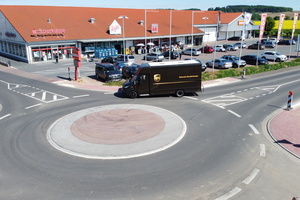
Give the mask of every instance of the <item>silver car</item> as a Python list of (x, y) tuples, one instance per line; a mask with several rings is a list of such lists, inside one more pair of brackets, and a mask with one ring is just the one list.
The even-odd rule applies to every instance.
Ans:
[(206, 63), (207, 67), (213, 67), (214, 64), (215, 68), (222, 69), (227, 69), (232, 68), (233, 65), (231, 61), (230, 60), (222, 59), (217, 59), (210, 61)]
[(145, 58), (142, 59), (149, 61), (155, 61), (160, 62), (164, 60), (164, 57), (162, 53), (152, 52), (154, 53), (150, 53), (143, 57)]
[(201, 54), (201, 51), (197, 50), (199, 49), (193, 48), (189, 48), (184, 50), (183, 49), (182, 54), (186, 55), (190, 55), (197, 56)]

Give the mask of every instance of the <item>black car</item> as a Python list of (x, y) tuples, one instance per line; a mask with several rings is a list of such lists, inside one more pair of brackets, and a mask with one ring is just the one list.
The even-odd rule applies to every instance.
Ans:
[(128, 79), (135, 75), (138, 69), (138, 66), (140, 65), (137, 65), (133, 64), (135, 65), (125, 66), (123, 67), (122, 72), (123, 78)]
[(179, 57), (179, 53), (175, 51), (170, 51), (172, 52), (167, 51), (163, 53), (163, 55), (165, 58), (169, 58), (170, 54), (171, 55), (171, 59), (177, 59)]
[(278, 43), (278, 45), (292, 45), (290, 44), (295, 45), (296, 43), (296, 41), (294, 40), (280, 40)]
[(122, 75), (119, 69), (114, 65), (110, 63), (96, 63), (95, 68), (95, 75), (97, 79), (101, 79), (105, 81), (105, 82), (112, 81), (118, 81), (122, 79)]
[(108, 56), (104, 58), (101, 60), (101, 63), (109, 63), (113, 64), (117, 63), (117, 56)]
[(245, 55), (240, 58), (244, 60), (245, 60), (247, 64), (249, 64), (256, 65), (256, 61), (258, 65), (265, 65), (269, 63), (268, 60), (264, 59), (260, 57), (257, 57), (257, 55)]
[(241, 41), (242, 39), (242, 37), (240, 36), (233, 36), (235, 37), (231, 37), (226, 40), (233, 41)]
[(255, 43), (250, 45), (249, 44), (248, 49), (256, 49), (256, 51), (259, 47), (259, 50), (263, 50), (265, 47), (263, 44)]
[(207, 65), (204, 63), (202, 63), (199, 59), (193, 58), (186, 58), (183, 60), (195, 60), (201, 63), (202, 69), (202, 71), (205, 71), (207, 69)]

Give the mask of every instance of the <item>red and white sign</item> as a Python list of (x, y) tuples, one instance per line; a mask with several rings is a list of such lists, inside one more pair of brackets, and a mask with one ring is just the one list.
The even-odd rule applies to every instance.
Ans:
[(116, 20), (114, 20), (110, 26), (109, 29), (110, 35), (119, 35), (123, 32), (122, 31), (121, 27)]
[(79, 62), (81, 59), (81, 52), (79, 48), (74, 48), (72, 51), (72, 56), (74, 60), (78, 60)]
[(277, 41), (281, 40), (280, 39), (280, 37), (281, 33), (284, 20), (285, 16), (285, 14), (280, 14), (280, 18), (278, 28)]
[(298, 13), (294, 13), (294, 19), (292, 31), (291, 39), (293, 39), (295, 31), (296, 26), (298, 19)]
[(152, 24), (151, 27), (151, 32), (154, 33), (158, 33), (158, 24)]
[(260, 32), (259, 37), (259, 41), (261, 41), (263, 36), (266, 22), (267, 14), (265, 13), (264, 12), (261, 16)]

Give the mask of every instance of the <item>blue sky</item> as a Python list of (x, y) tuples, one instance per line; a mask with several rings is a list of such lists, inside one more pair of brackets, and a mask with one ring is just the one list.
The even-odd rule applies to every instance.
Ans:
[(300, 5), (298, 0), (287, 1), (279, 0), (242, 0), (244, 1), (238, 0), (190, 0), (145, 0), (147, 1), (141, 0), (86, 0), (88, 1), (80, 0), (25, 0), (0, 0), (0, 5), (36, 5), (59, 6), (67, 6), (90, 7), (97, 7), (120, 8), (129, 8), (148, 9), (167, 8), (171, 8), (179, 10), (181, 9), (198, 8), (202, 10), (207, 10), (208, 8), (223, 7), (230, 5), (267, 5), (287, 7), (291, 7), (295, 11), (300, 11)]

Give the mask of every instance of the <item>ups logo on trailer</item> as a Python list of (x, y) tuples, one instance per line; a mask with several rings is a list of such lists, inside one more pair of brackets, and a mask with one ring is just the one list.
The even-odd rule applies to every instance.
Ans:
[(159, 74), (154, 74), (154, 81), (156, 82), (160, 82), (161, 79), (161, 75)]

